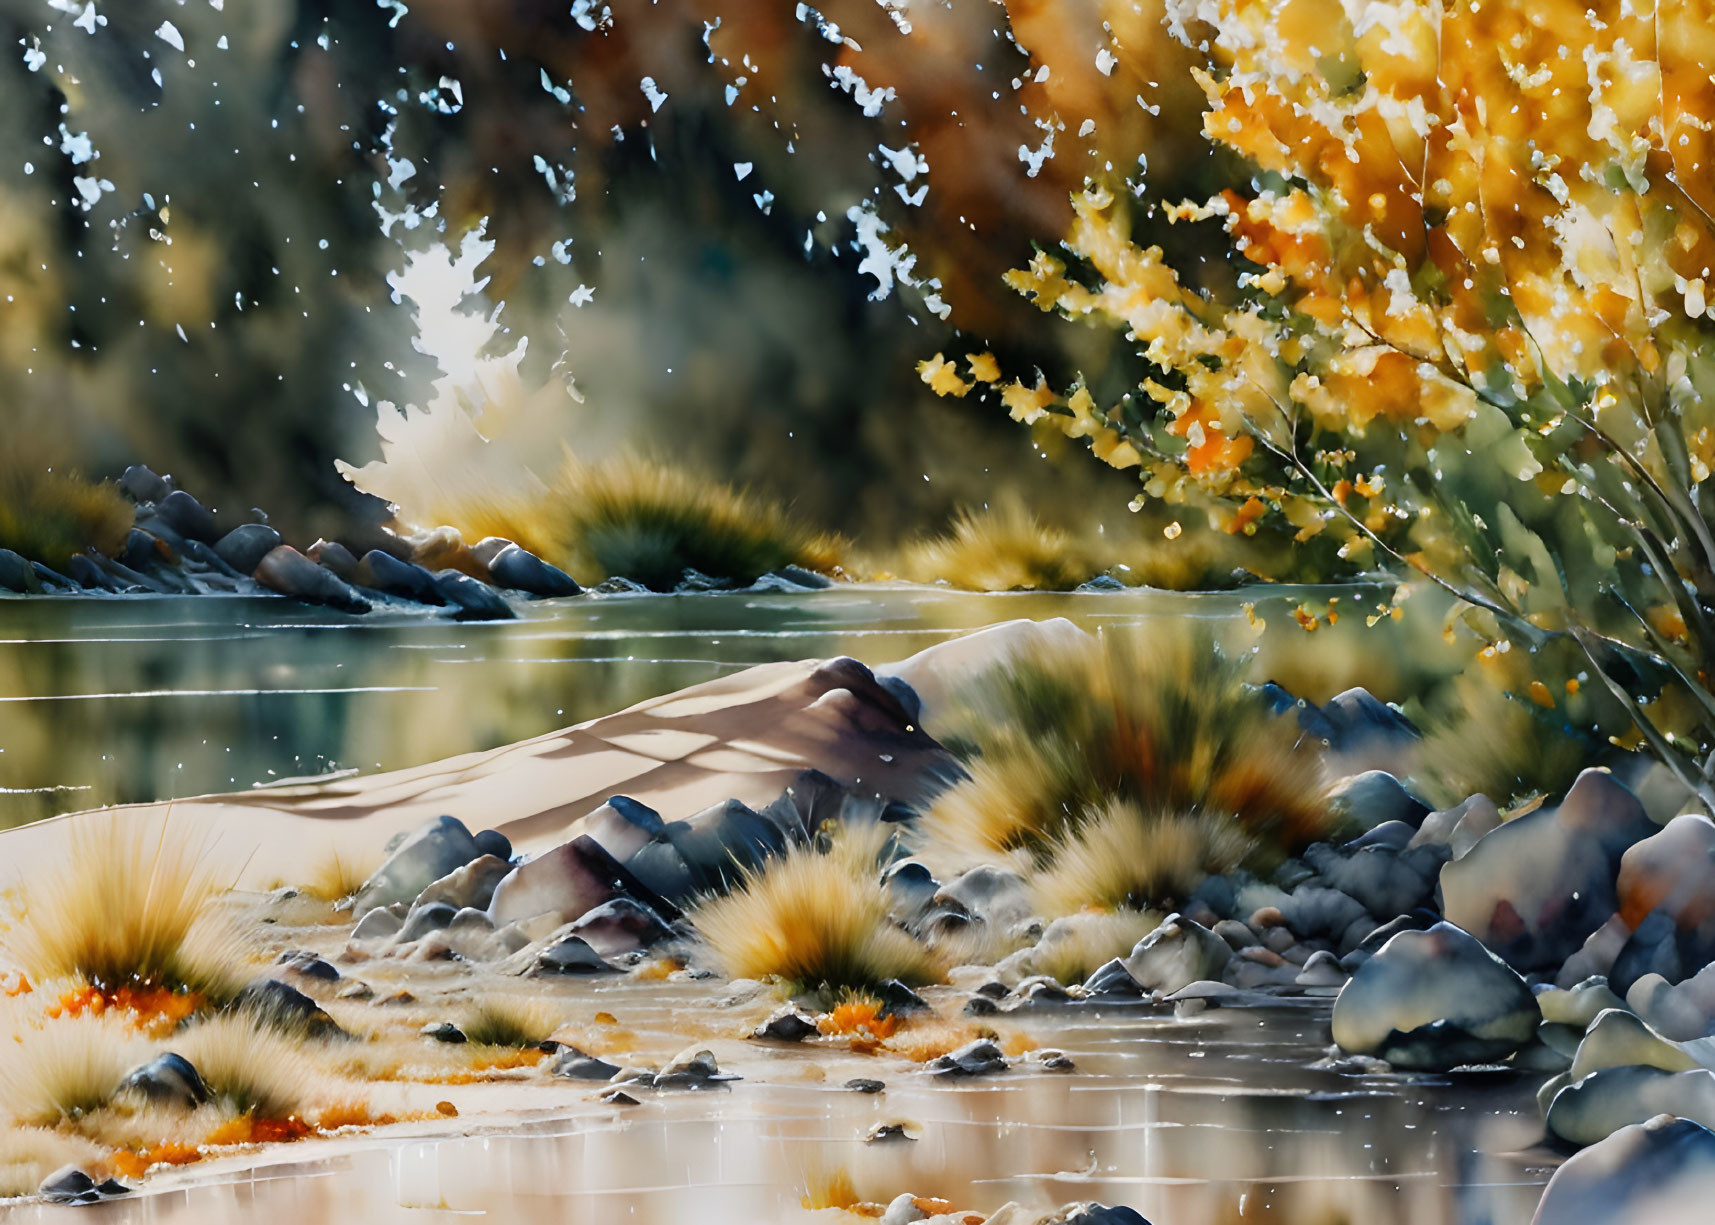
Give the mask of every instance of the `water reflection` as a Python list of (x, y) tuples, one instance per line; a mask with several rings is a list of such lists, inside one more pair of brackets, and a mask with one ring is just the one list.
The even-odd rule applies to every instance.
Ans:
[[(746, 1074), (728, 1092), (651, 1095), (639, 1106), (619, 1110), (594, 1103), (592, 1087), (534, 1083), (541, 1113), (524, 1111), (492, 1127), (469, 1115), (463, 1136), (405, 1134), (299, 1145), (287, 1154), (293, 1165), (253, 1170), (238, 1161), (161, 1175), (149, 1195), (104, 1209), (113, 1221), (157, 1223), (290, 1220), (433, 1221), (473, 1213), (511, 1222), (768, 1222), (818, 1219), (800, 1205), (807, 1187), (843, 1172), (858, 1197), (883, 1204), (901, 1192), (946, 1198), (960, 1208), (990, 1213), (1008, 1201), (1044, 1207), (1087, 1198), (1130, 1205), (1159, 1225), (1528, 1225), (1551, 1165), (1522, 1152), (1540, 1136), (1532, 1078), (1509, 1073), (1461, 1080), (1352, 1079), (1308, 1067), (1327, 1044), (1327, 1001), (1214, 1011), (1187, 1023), (1144, 1008), (1036, 1013), (1021, 1022), (1032, 1035), (1075, 1056), (1080, 1071), (1067, 1075), (1021, 1067), (995, 1078), (953, 1085), (895, 1063), (803, 1048), (721, 1047), (721, 1060)], [(627, 1024), (671, 1023), (674, 1013), (710, 1011), (710, 997), (689, 987), (651, 989), (629, 984)], [(906, 1121), (917, 1140), (864, 1143), (875, 1123)], [(838, 1088), (847, 1075), (884, 1077), (886, 1092), (869, 1097)]]
[[(803, 595), (637, 596), (580, 599), (532, 605), (519, 622), (483, 625), (399, 613), (351, 619), (275, 600), (180, 598), (0, 600), (0, 827), (98, 805), (207, 794), (344, 770), (383, 771), (493, 747), (608, 713), (644, 699), (760, 662), (851, 654), (875, 665), (901, 658), (960, 631), (1012, 617), (1066, 616), (1085, 626), (1193, 616), (1221, 623), (1236, 639), (1256, 636), (1245, 606), (1268, 623), (1259, 670), (1321, 697), (1360, 681), (1384, 696), (1456, 667), (1458, 653), (1411, 625), (1439, 625), (1427, 601), (1414, 622), (1365, 631), (1356, 617), (1307, 637), (1288, 614), (1302, 592), (1203, 595), (1157, 592), (978, 595), (936, 589), (864, 586)], [(1399, 634), (1411, 632), (1413, 650), (1396, 650)]]

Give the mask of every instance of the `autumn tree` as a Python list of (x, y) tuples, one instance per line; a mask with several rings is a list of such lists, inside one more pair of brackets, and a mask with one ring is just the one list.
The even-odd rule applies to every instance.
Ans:
[[(1144, 497), (1207, 506), (1230, 531), (1286, 530), (1307, 547), (1329, 543), (1351, 562), (1427, 578), (1463, 599), (1497, 641), (1531, 650), (1572, 641), (1594, 677), (1630, 708), (1641, 741), (1715, 806), (1715, 530), (1709, 482), (1715, 459), (1715, 224), (1715, 24), (1704, 0), (1450, 0), (1348, 4), (1335, 0), (1179, 0), (1168, 11), (1172, 35), (1199, 53), (1204, 137), (1248, 161), (1249, 184), (1200, 199), (1136, 208), (1137, 184), (1111, 175), (1079, 191), (1061, 253), (1042, 252), (1007, 279), (1043, 310), (1124, 332), (1149, 370), (1131, 393), (1099, 403), (1088, 386), (999, 373), (985, 353), (964, 369), (939, 356), (922, 367), (931, 386), (960, 395), (982, 381), (1018, 420), (1051, 422), (1113, 466), (1139, 471)], [(1190, 284), (1172, 245), (1140, 245), (1134, 226), (1164, 220), (1185, 227), (1219, 225), (1242, 271), (1230, 292)]]

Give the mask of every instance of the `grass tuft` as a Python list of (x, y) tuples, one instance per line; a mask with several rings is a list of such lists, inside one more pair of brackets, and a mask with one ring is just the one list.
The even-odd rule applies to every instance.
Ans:
[(0, 1042), (0, 1108), (20, 1122), (32, 1126), (51, 1126), (95, 1112), (108, 1102), (127, 1073), (147, 1056), (146, 1048), (118, 1020), (89, 1016), (54, 1020), (37, 1019), (12, 1026), (11, 1041)]
[(325, 1078), (325, 1071), (312, 1056), (309, 1041), (257, 1023), (251, 1015), (241, 1012), (213, 1015), (185, 1029), (170, 1045), (197, 1068), (215, 1101), (230, 1109), (234, 1115), (279, 1120), (301, 1116), (310, 1098), (310, 1087)]
[(1109, 632), (1098, 638), (1053, 642), (996, 667), (971, 682), (936, 731), (970, 758), (970, 776), (939, 796), (924, 817), (924, 832), (943, 853), (978, 859), (1023, 852), (1040, 868), (1062, 914), (1090, 905), (1142, 907), (1183, 893), (1207, 872), (1266, 867), (1328, 832), (1333, 819), (1324, 802), (1317, 755), (1243, 680), (1243, 662), (1222, 652), (1205, 632), (1156, 630), (1150, 635)]
[(380, 864), (381, 858), (377, 853), (359, 857), (336, 849), (320, 860), (312, 870), (308, 880), (300, 886), (302, 892), (318, 900), (332, 903), (343, 901), (353, 896)]
[(475, 1005), (459, 1024), (470, 1044), (479, 1046), (521, 1048), (535, 1046), (550, 1037), (565, 1019), (564, 1012), (547, 1000), (508, 996), (485, 998)]
[(678, 468), (632, 456), (595, 465), (569, 461), (553, 492), (557, 553), (574, 574), (604, 577), (623, 576), (659, 590), (672, 590), (688, 567), (714, 577), (746, 582), (788, 564), (826, 571), (838, 565), (840, 545), (805, 528), (781, 505)]
[(1075, 539), (1070, 533), (1042, 522), (1014, 497), (979, 510), (967, 508), (959, 513), (947, 532), (905, 546), (899, 559), (901, 576), (916, 582), (931, 583), (943, 580), (963, 590), (996, 592), (1024, 589), (1062, 591), (1074, 588), (1111, 566), (1114, 562), (1087, 540)]
[(119, 550), (135, 518), (134, 509), (113, 485), (92, 483), (76, 475), (57, 471), (19, 455), (0, 459), (0, 547), (60, 569), (74, 556), (91, 547), (109, 555)]
[(692, 920), (727, 973), (734, 977), (778, 978), (797, 988), (860, 991), (896, 978), (912, 986), (940, 980), (943, 970), (938, 957), (891, 921), (889, 897), (879, 880), (878, 856), (888, 835), (886, 828), (846, 826), (839, 831), (827, 849), (797, 846), (746, 876), (737, 890), (698, 906)]
[(34, 1195), (41, 1182), (64, 1166), (74, 1164), (86, 1169), (97, 1166), (103, 1154), (101, 1149), (89, 1141), (62, 1131), (20, 1126), (2, 1126), (0, 1130), (0, 1200)]
[(6, 953), (34, 979), (79, 978), (106, 993), (137, 986), (196, 993), (217, 1004), (231, 998), (242, 987), (245, 939), (218, 907), (218, 870), (206, 844), (191, 844), (163, 818), (149, 819), (121, 811), (84, 817), (69, 838), (68, 858), (23, 889), (24, 918), (5, 934)]
[(1096, 969), (1113, 959), (1126, 957), (1137, 943), (1158, 926), (1160, 916), (1128, 908), (1110, 911), (1081, 911), (1058, 921), (1031, 953), (1028, 966), (1033, 974), (1046, 974), (1065, 986), (1085, 982)]

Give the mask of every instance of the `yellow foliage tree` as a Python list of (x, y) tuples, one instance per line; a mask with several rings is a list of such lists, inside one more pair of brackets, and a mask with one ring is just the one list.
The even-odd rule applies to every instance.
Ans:
[(1534, 645), (1567, 634), (1631, 711), (1648, 745), (1714, 804), (1715, 530), (1708, 483), (1715, 460), (1715, 221), (1715, 14), (1707, 0), (1280, 0), (1175, 0), (1168, 26), (1205, 61), (1192, 71), (1205, 96), (1204, 136), (1249, 163), (1249, 185), (1207, 199), (1159, 206), (1159, 220), (1224, 227), (1237, 273), (1229, 294), (1192, 286), (1169, 252), (1131, 240), (1133, 191), (1094, 183), (1077, 195), (1064, 257), (1043, 251), (1007, 280), (1044, 310), (1125, 330), (1151, 371), (1132, 395), (1104, 407), (1081, 384), (1060, 392), (1035, 381), (1000, 380), (997, 396), (1018, 420), (1049, 419), (1112, 465), (1140, 467), (1147, 496), (1219, 504), (1233, 530), (1284, 525), (1298, 540), (1333, 539), (1348, 560), (1422, 573), (1482, 610), (1494, 632)]

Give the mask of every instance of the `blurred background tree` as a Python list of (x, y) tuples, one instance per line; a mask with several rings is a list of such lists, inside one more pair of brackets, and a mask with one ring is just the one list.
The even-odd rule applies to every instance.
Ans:
[[(631, 8), (593, 3), (393, 3), (11, 0), (0, 4), (0, 279), (0, 388), (17, 445), (98, 476), (144, 460), (230, 514), (262, 505), (293, 535), (329, 534), (382, 512), (338, 477), (332, 459), (373, 459), (376, 403), (427, 404), (439, 357), (401, 295), (409, 255), (484, 239), (470, 310), (493, 321), (497, 349), (528, 337), (525, 383), (564, 391), (564, 429), (582, 456), (641, 447), (795, 503), (823, 527), (893, 538), (983, 501), (997, 481), (1023, 489), (1049, 519), (1075, 517), (1054, 495), (1053, 466), (1087, 465), (1051, 433), (1022, 438), (973, 404), (937, 403), (911, 372), (916, 356), (974, 328), (1021, 366), (1125, 384), (1136, 361), (1117, 337), (1044, 322), (1004, 288), (1000, 274), (1029, 255), (1032, 236), (1064, 231), (1070, 193), (1090, 174), (1149, 170), (1151, 183), (1204, 191), (1225, 172), (1186, 119), (1197, 111), (1190, 52), (1165, 36), (1159, 7), (1092, 1), (941, 6), (676, 0)], [(1228, 263), (1209, 261), (1209, 280), (1231, 282)]]

